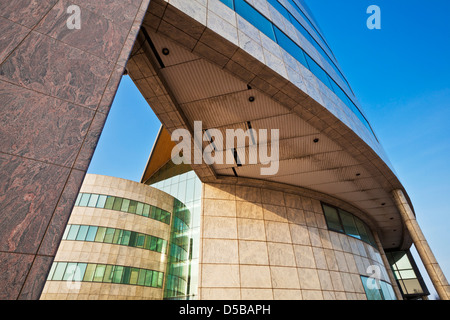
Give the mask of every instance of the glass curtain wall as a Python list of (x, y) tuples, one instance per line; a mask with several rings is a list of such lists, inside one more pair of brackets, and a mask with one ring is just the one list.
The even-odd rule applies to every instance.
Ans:
[[(190, 239), (187, 249), (184, 242), (180, 249), (183, 253), (186, 249), (188, 273), (186, 280), (186, 287), (185, 294), (180, 294), (174, 295), (174, 292), (166, 292), (165, 298), (170, 299), (180, 299), (193, 300), (197, 299), (198, 291), (198, 273), (199, 251), (200, 224), (201, 206), (202, 184), (200, 180), (193, 171), (191, 171), (154, 183), (151, 186), (167, 193), (179, 200), (190, 213), (190, 219), (187, 230), (182, 230), (181, 234), (172, 231), (173, 236), (179, 236), (183, 234), (182, 239)], [(175, 208), (174, 216), (182, 215), (184, 209), (181, 207)], [(176, 270), (175, 263), (169, 272), (173, 271), (174, 275), (180, 274), (181, 269)], [(170, 278), (174, 287), (176, 281), (184, 281), (176, 278)], [(169, 255), (169, 259), (176, 259), (176, 255), (173, 257)], [(176, 227), (177, 223), (173, 223), (172, 227)], [(185, 227), (182, 223), (178, 227)]]

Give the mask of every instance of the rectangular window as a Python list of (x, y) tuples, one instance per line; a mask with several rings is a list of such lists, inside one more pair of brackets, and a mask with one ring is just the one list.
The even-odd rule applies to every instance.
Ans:
[(111, 283), (113, 280), (113, 267), (115, 267), (111, 265), (107, 265), (105, 269), (104, 276), (102, 282), (107, 283)]
[(353, 215), (345, 211), (341, 210), (339, 210), (340, 217), (346, 234), (356, 238), (361, 239), (360, 235), (354, 221)]
[(113, 205), (115, 201), (115, 197), (111, 196), (108, 196), (104, 207), (106, 209), (112, 210), (113, 209)]
[(83, 281), (91, 282), (92, 281), (94, 277), (94, 273), (97, 265), (95, 264), (88, 264), (86, 268), (86, 271), (83, 278)]
[(113, 242), (111, 243), (118, 244), (121, 242), (122, 234), (122, 230), (118, 229), (116, 229), (113, 237)]
[(113, 283), (122, 283), (123, 272), (124, 268), (123, 266), (114, 266), (113, 273)]
[(107, 200), (107, 196), (105, 195), (100, 195), (98, 199), (98, 201), (96, 207), (99, 208), (104, 208)]
[(122, 207), (122, 203), (123, 199), (121, 198), (115, 198), (115, 200), (113, 206), (113, 210), (120, 211), (121, 207)]
[(303, 50), (293, 41), (279, 29), (276, 26), (274, 29), (278, 42), (280, 45), (282, 47), (292, 56), (304, 66), (308, 69), (308, 65), (305, 58), (305, 54)]
[(122, 279), (121, 283), (124, 284), (129, 284), (130, 282), (131, 271), (131, 267), (124, 267)]
[(99, 227), (95, 238), (95, 242), (103, 242), (104, 237), (106, 232), (106, 228), (104, 227)]
[(74, 277), (73, 276), (73, 281), (82, 281), (83, 278), (87, 267), (87, 263), (78, 263), (76, 267)]
[(123, 199), (121, 209), (120, 211), (124, 212), (128, 212), (129, 209), (130, 201), (129, 199)]
[(99, 196), (98, 194), (92, 194), (89, 201), (87, 206), (90, 207), (96, 207), (96, 206)]
[(269, 4), (271, 5), (280, 13), (288, 20), (289, 20), (289, 13), (287, 9), (283, 6), (276, 0), (268, 0)]
[(150, 206), (148, 204), (144, 204), (143, 212), (143, 216), (148, 217), (149, 217), (150, 211)]
[(87, 241), (94, 241), (95, 239), (96, 234), (98, 229), (98, 227), (94, 226), (89, 226), (89, 229), (87, 233), (86, 240)]
[(77, 266), (77, 263), (68, 263), (65, 271), (62, 280), (66, 281), (67, 280), (73, 280), (73, 278), (74, 278)]
[(145, 275), (146, 277), (147, 270), (142, 269), (140, 270), (139, 271), (138, 281), (137, 284), (143, 286), (145, 285)]
[(144, 204), (140, 202), (138, 202), (136, 208), (136, 213), (137, 215), (141, 215), (143, 214)]
[(48, 275), (47, 280), (52, 280), (53, 275), (57, 265), (56, 261), (55, 263), (53, 263), (50, 270)]
[(370, 243), (369, 237), (364, 224), (361, 220), (355, 217), (355, 223), (357, 228), (360, 235), (360, 239), (368, 243)]
[(94, 276), (93, 279), (94, 282), (102, 282), (104, 275), (106, 267), (106, 265), (100, 264), (98, 264), (95, 270)]
[(147, 270), (145, 277), (145, 286), (146, 286), (150, 287), (152, 283), (152, 278), (153, 272), (151, 270)]
[(325, 85), (332, 90), (332, 86), (327, 73), (312, 59), (309, 55), (305, 54), (305, 57), (307, 61), (309, 68), (310, 71)]
[(380, 288), (377, 288), (377, 286), (374, 279), (363, 276), (361, 276), (361, 280), (368, 300), (384, 300)]
[(54, 280), (58, 281), (62, 280), (67, 266), (67, 263), (63, 262), (58, 262), (56, 266), (55, 270), (53, 274), (52, 280)]
[(122, 236), (121, 243), (119, 244), (125, 245), (129, 245), (129, 243), (131, 232), (129, 231), (124, 230)]
[(80, 192), (77, 196), (77, 198), (75, 202), (75, 206), (79, 206), (79, 203), (81, 199), (81, 195)]
[(81, 199), (79, 205), (79, 206), (86, 207), (89, 201), (91, 194), (83, 193), (81, 197)]
[(80, 226), (78, 225), (71, 225), (67, 236), (67, 240), (75, 240), (79, 230)]
[(113, 243), (113, 238), (115, 231), (115, 229), (113, 228), (107, 228), (105, 234), (103, 241), (105, 243)]
[(137, 201), (131, 200), (129, 205), (128, 212), (134, 214), (136, 213), (137, 205)]
[(323, 209), (327, 224), (328, 228), (332, 230), (340, 232), (344, 232), (340, 220), (337, 210), (335, 208), (325, 205), (323, 205)]
[(274, 35), (273, 27), (272, 23), (265, 17), (255, 9), (251, 6), (244, 0), (235, 0), (235, 11), (242, 17), (246, 20), (253, 25), (263, 33), (274, 41), (276, 42), (275, 33)]
[(89, 227), (89, 226), (82, 225), (84, 226), (80, 226), (79, 231), (77, 235), (76, 240), (80, 241), (84, 241), (86, 238)]
[(129, 284), (136, 285), (138, 280), (139, 274), (139, 269), (137, 268), (131, 268), (130, 280)]

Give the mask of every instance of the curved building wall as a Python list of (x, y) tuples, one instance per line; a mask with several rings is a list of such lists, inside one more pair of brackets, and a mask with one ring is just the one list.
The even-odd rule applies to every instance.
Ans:
[(183, 246), (185, 240), (177, 239), (178, 243), (174, 243), (175, 237), (180, 238), (179, 232), (174, 236), (173, 228), (175, 219), (178, 231), (182, 230), (180, 220), (177, 213), (183, 210), (183, 215), (189, 214), (175, 198), (157, 189), (128, 180), (96, 175), (87, 175), (81, 189), (40, 299), (164, 299), (164, 290), (172, 294), (181, 290), (166, 287), (167, 275), (173, 276), (173, 270), (177, 269), (177, 278), (186, 280), (186, 270), (181, 265), (174, 268), (173, 263), (179, 263), (187, 256), (181, 252), (187, 248)]
[(208, 183), (204, 185), (202, 209), (199, 294), (201, 299), (301, 299), (305, 300), (318, 299), (332, 300), (339, 299), (377, 299), (379, 292), (371, 292), (367, 287), (367, 281), (373, 274), (373, 270), (379, 270), (384, 299), (396, 299), (391, 283), (391, 271), (386, 269), (387, 261), (377, 239), (376, 230), (372, 229), (373, 239), (364, 241), (341, 232), (332, 231), (327, 224), (322, 205), (326, 203), (343, 209), (360, 219), (369, 230), (371, 223), (362, 212), (343, 202), (322, 194), (285, 185), (238, 178), (238, 180), (225, 179), (223, 183)]

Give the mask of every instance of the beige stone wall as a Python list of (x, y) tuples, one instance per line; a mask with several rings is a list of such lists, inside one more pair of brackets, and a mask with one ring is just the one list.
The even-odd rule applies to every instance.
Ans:
[[(62, 240), (54, 261), (94, 263), (127, 266), (166, 272), (167, 255), (144, 249), (112, 244), (80, 241)], [(84, 299), (163, 299), (163, 289), (148, 287), (120, 284), (85, 282), (81, 282), (79, 288), (75, 288), (65, 281), (47, 281), (41, 296), (41, 300), (70, 299)], [(85, 207), (74, 207), (68, 224), (75, 224), (108, 227), (133, 231), (157, 237), (169, 241), (170, 233), (170, 225), (145, 217), (134, 214), (104, 209)], [(80, 191), (82, 193), (102, 194), (121, 197), (146, 203), (173, 213), (173, 197), (161, 191), (145, 185), (122, 179), (97, 175), (87, 175)]]
[(359, 212), (352, 211), (348, 205), (325, 195), (321, 199), (319, 194), (287, 186), (272, 187), (270, 183), (258, 185), (257, 181), (247, 181), (245, 186), (230, 179), (222, 184), (209, 183), (204, 185), (203, 202), (199, 285), (200, 299), (366, 299), (360, 275), (371, 276), (366, 272), (369, 265), (378, 265), (382, 271), (381, 279), (390, 282), (388, 274), (383, 262), (384, 252), (379, 252), (369, 244), (346, 235), (328, 230), (319, 199), (338, 206), (355, 214), (370, 224), (372, 223)]

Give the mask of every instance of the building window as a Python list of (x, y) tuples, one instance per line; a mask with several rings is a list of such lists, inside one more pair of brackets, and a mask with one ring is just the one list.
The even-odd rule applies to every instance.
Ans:
[(161, 253), (167, 253), (167, 241), (153, 236), (126, 230), (111, 228), (94, 226), (80, 225), (76, 225), (68, 224), (63, 236), (63, 240), (95, 242), (122, 245), (150, 250)]
[(385, 252), (403, 296), (407, 299), (416, 299), (430, 294), (418, 269), (410, 252), (408, 251), (392, 251), (390, 252)]
[(355, 216), (348, 212), (339, 208), (326, 204), (322, 204), (322, 206), (326, 222), (329, 230), (339, 232), (363, 241), (377, 248), (376, 242), (370, 229), (364, 222)]
[(164, 273), (159, 271), (144, 269), (123, 266), (88, 263), (80, 263), (54, 262), (47, 279), (49, 281), (73, 281), (88, 282), (111, 283), (137, 285), (149, 287), (162, 288), (163, 286)]
[(392, 287), (389, 283), (379, 280), (375, 280), (375, 279), (363, 276), (360, 276), (366, 295), (368, 300), (397, 300), (394, 291)]
[(77, 198), (74, 206), (85, 207), (90, 207), (125, 212), (147, 217), (164, 223), (170, 225), (171, 213), (156, 207), (133, 200), (117, 197), (104, 195), (85, 193), (80, 193)]

